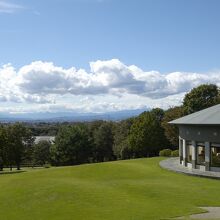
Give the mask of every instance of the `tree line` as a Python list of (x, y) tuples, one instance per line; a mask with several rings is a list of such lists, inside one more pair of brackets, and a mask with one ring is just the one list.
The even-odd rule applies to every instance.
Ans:
[(21, 124), (17, 123), (16, 124), (4, 126), (2, 125), (0, 128), (0, 170), (3, 170), (3, 167), (6, 166), (10, 167), (11, 170), (13, 166), (16, 166), (19, 171), (20, 168), (20, 164), (21, 166), (22, 161), (29, 160), (30, 155), (31, 155), (30, 151), (33, 145), (34, 141), (34, 137), (32, 136), (32, 132), (27, 128)]
[(122, 159), (126, 159), (144, 157), (150, 157), (159, 155), (159, 151), (163, 149), (168, 148), (175, 150), (178, 146), (178, 130), (176, 126), (168, 124), (169, 121), (214, 105), (220, 103), (220, 96), (219, 89), (216, 85), (210, 84), (205, 84), (193, 89), (185, 95), (182, 105), (177, 107), (172, 107), (165, 111), (159, 108), (155, 108), (150, 111), (144, 112), (138, 116), (117, 122), (109, 121), (101, 121), (85, 122), (72, 124), (66, 123), (57, 128), (53, 126), (53, 130), (58, 130), (54, 144), (44, 141), (35, 144), (32, 129), (19, 123), (11, 125), (0, 126), (0, 169), (2, 170), (4, 166), (12, 167), (15, 166), (20, 169), (21, 164), (38, 165), (51, 164), (57, 166), (108, 161)]

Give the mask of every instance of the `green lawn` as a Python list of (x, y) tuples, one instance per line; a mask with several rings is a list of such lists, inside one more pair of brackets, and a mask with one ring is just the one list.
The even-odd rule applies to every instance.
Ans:
[(113, 162), (67, 167), (44, 169), (36, 169), (31, 171), (20, 173), (0, 175), (0, 219), (5, 220), (52, 220), (60, 219), (64, 220), (69, 219), (73, 220), (77, 219), (82, 220), (86, 219), (90, 220), (97, 219), (103, 220), (108, 219), (117, 220), (152, 219), (164, 219), (170, 217), (186, 215), (193, 213), (200, 212), (197, 206), (220, 206), (220, 181), (216, 180), (188, 176), (167, 171), (160, 168), (158, 164), (161, 158), (153, 158), (151, 159), (142, 159)]

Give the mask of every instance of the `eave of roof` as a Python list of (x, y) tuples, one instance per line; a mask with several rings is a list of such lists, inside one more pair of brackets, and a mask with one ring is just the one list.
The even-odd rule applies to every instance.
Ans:
[(180, 118), (169, 122), (170, 124), (185, 125), (183, 124), (194, 125), (220, 125), (220, 104), (213, 106), (197, 112), (191, 114)]

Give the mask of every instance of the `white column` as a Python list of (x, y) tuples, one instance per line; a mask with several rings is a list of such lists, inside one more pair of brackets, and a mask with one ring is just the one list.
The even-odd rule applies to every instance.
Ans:
[(182, 139), (183, 143), (183, 165), (186, 166), (187, 166), (187, 158), (186, 160), (187, 156), (187, 152), (186, 145), (186, 140), (184, 139)]
[(208, 171), (210, 170), (210, 142), (205, 142), (205, 170)]
[(196, 141), (192, 141), (192, 168), (194, 168), (195, 170), (196, 166)]

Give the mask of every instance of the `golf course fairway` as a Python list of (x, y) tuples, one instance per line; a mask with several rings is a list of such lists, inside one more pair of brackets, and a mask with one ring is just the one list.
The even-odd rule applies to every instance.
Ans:
[(198, 206), (220, 206), (220, 180), (216, 180), (204, 178), (189, 176), (168, 171), (159, 167), (159, 161), (165, 158), (155, 157), (157, 158), (147, 158), (91, 164), (68, 167), (63, 167), (44, 169), (28, 169), (27, 172), (0, 175), (0, 218), (3, 220), (56, 220), (60, 219), (65, 220), (127, 220), (164, 219), (179, 216), (185, 216), (203, 211)]

